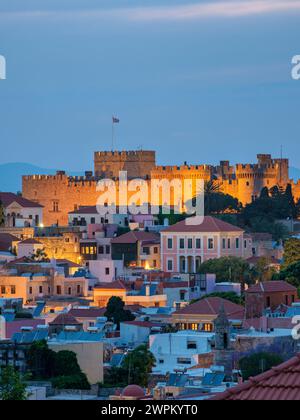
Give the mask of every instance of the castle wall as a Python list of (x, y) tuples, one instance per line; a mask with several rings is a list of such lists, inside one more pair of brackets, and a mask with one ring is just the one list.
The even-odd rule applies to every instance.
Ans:
[[(23, 196), (28, 199), (44, 205), (44, 225), (49, 226), (54, 224), (63, 225), (68, 225), (68, 213), (77, 209), (81, 206), (95, 206), (100, 195), (96, 192), (97, 178), (112, 178), (117, 179), (120, 171), (128, 171), (128, 178), (165, 179), (169, 180), (200, 179), (207, 181), (215, 178), (220, 185), (221, 191), (234, 197), (244, 204), (251, 203), (254, 198), (259, 196), (263, 187), (271, 188), (277, 185), (286, 186), (289, 181), (289, 163), (287, 159), (272, 159), (270, 155), (258, 155), (258, 164), (253, 164), (230, 166), (229, 161), (222, 161), (219, 166), (214, 167), (210, 165), (155, 166), (155, 152), (148, 151), (127, 152), (95, 152), (95, 178), (89, 177), (68, 177), (65, 173), (61, 172), (54, 176), (39, 175), (23, 176)], [(295, 199), (300, 199), (300, 182), (292, 184)], [(172, 190), (170, 201), (174, 205), (174, 195)], [(160, 205), (166, 204), (161, 197)], [(130, 193), (128, 203), (131, 204)], [(123, 204), (116, 201), (116, 205)]]
[(50, 226), (56, 224), (63, 226), (68, 224), (68, 213), (77, 209), (81, 206), (95, 205), (97, 200), (96, 181), (83, 178), (70, 178), (65, 175), (48, 176), (44, 175), (35, 175), (31, 176), (23, 176), (22, 186), (23, 196), (28, 199), (39, 203), (44, 206), (44, 213), (43, 218), (45, 226)]

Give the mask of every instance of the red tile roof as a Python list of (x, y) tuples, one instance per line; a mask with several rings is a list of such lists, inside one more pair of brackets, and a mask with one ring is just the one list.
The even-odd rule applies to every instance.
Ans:
[(73, 316), (68, 313), (61, 313), (63, 314), (59, 314), (53, 321), (48, 324), (51, 325), (63, 325), (68, 326), (77, 325), (81, 325), (74, 316)]
[(162, 230), (163, 233), (168, 232), (180, 233), (189, 232), (201, 233), (202, 232), (206, 233), (225, 232), (243, 232), (243, 229), (228, 223), (216, 218), (209, 216), (205, 216), (202, 224), (197, 224), (193, 225), (187, 224), (185, 220), (171, 226), (167, 228)]
[(21, 207), (28, 208), (42, 208), (43, 206), (35, 202), (26, 199), (21, 196), (12, 193), (6, 192), (0, 192), (0, 200), (5, 208), (6, 207), (7, 207), (14, 202), (17, 202)]
[(278, 366), (273, 368), (269, 371), (255, 377), (251, 378), (246, 382), (215, 396), (212, 400), (250, 400), (273, 401), (300, 401), (300, 353), (297, 356)]
[(138, 242), (139, 241), (154, 241), (155, 243), (160, 240), (158, 239), (160, 238), (158, 234), (142, 231), (132, 231), (125, 234), (115, 238), (112, 240), (112, 244), (134, 244)]
[(66, 259), (56, 259), (56, 264), (59, 265), (63, 265), (61, 264), (68, 265), (69, 268), (79, 268), (82, 266), (78, 264)]
[(29, 238), (29, 239), (24, 240), (19, 243), (22, 244), (27, 244), (38, 245), (42, 245), (41, 242), (40, 242), (33, 238)]
[(105, 306), (104, 308), (97, 308), (77, 309), (72, 309), (67, 313), (71, 316), (75, 318), (86, 318), (90, 319), (94, 318), (103, 317), (106, 311), (106, 310)]
[(18, 238), (10, 234), (6, 233), (0, 233), (0, 251), (4, 252), (9, 251), (12, 245), (12, 242), (20, 240)]
[(118, 289), (127, 290), (127, 288), (123, 282), (119, 280), (115, 280), (117, 281), (102, 283), (100, 283), (95, 286), (95, 289)]
[[(172, 282), (163, 282), (163, 288), (165, 289), (176, 288), (189, 287), (189, 282), (187, 281), (176, 281)], [(191, 287), (191, 284), (190, 285)]]
[(266, 293), (285, 292), (297, 292), (296, 288), (290, 284), (284, 281), (270, 281), (268, 282), (262, 282), (252, 286), (245, 292), (248, 293)]
[(147, 328), (158, 327), (162, 327), (162, 324), (160, 323), (151, 322), (147, 321), (125, 321), (121, 323), (124, 324), (133, 325), (135, 326)]
[(175, 312), (175, 314), (182, 315), (190, 314), (191, 315), (214, 315), (218, 316), (221, 307), (224, 305), (224, 309), (228, 319), (237, 320), (244, 319), (244, 313), (245, 311), (243, 306), (235, 304), (227, 300), (217, 297), (209, 297), (211, 298), (206, 298), (198, 301), (179, 310)]
[(97, 211), (97, 206), (80, 206), (78, 210), (70, 212), (69, 213), (70, 215), (75, 214), (73, 215), (82, 214), (91, 214), (95, 215), (99, 214), (98, 209)]

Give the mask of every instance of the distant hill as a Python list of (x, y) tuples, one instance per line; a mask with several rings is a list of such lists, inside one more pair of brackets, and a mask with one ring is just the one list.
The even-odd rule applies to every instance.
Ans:
[[(58, 169), (49, 169), (41, 168), (37, 166), (25, 163), (9, 163), (0, 165), (0, 191), (7, 192), (13, 192), (15, 193), (22, 190), (22, 176), (35, 174), (40, 175), (54, 175)], [(83, 172), (70, 172), (71, 175), (78, 176), (83, 175)]]

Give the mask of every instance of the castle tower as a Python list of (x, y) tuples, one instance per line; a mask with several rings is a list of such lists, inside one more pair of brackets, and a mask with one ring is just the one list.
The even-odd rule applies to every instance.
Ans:
[(96, 178), (101, 178), (118, 179), (120, 171), (127, 171), (128, 179), (139, 178), (149, 178), (152, 170), (156, 164), (156, 153), (153, 151), (146, 151), (141, 150), (137, 151), (127, 151), (95, 152), (94, 157), (94, 170)]

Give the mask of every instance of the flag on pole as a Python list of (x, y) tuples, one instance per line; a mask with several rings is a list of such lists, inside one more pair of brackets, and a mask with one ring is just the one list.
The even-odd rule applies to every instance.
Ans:
[(119, 118), (113, 116), (112, 119), (113, 124), (118, 123), (120, 122)]

